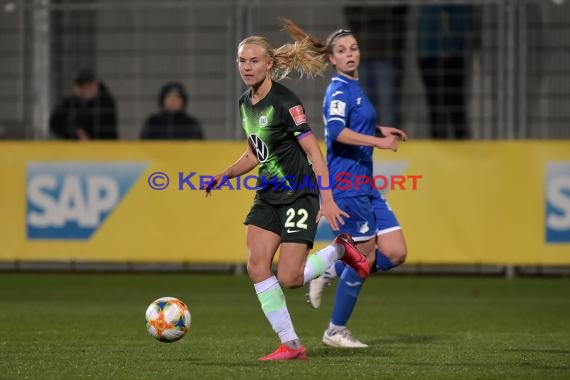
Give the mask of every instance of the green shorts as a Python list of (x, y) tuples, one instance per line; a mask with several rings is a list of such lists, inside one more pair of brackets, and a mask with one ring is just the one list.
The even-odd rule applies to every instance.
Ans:
[(244, 222), (245, 226), (251, 224), (275, 233), (281, 237), (281, 243), (287, 242), (306, 243), (309, 249), (312, 249), (317, 229), (316, 217), (320, 208), (319, 197), (312, 195), (307, 195), (299, 198), (292, 203), (287, 205), (272, 205), (256, 198), (251, 209)]

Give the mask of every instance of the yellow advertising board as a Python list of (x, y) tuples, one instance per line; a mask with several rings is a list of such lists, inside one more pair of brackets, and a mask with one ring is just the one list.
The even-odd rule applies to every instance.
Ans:
[[(207, 199), (199, 189), (201, 184), (236, 160), (245, 149), (245, 142), (2, 142), (0, 146), (0, 232), (1, 236), (0, 261), (70, 261), (239, 263), (247, 260), (244, 220), (254, 196), (255, 179), (244, 176)], [(385, 186), (385, 196), (400, 221), (408, 243), (408, 262), (414, 264), (473, 264), (570, 265), (570, 142), (549, 141), (475, 142), (424, 142), (402, 143), (398, 152), (375, 151), (375, 175), (402, 183)], [(319, 227), (316, 248), (325, 246), (332, 235), (325, 223)]]

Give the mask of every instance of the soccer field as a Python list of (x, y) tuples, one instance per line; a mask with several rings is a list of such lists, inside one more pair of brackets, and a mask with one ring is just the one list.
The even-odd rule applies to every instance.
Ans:
[[(305, 301), (305, 288), (285, 291), (290, 311), (298, 333), (310, 354), (307, 361), (260, 363), (256, 358), (275, 349), (278, 342), (262, 312), (252, 286), (246, 276), (190, 274), (0, 274), (0, 378), (43, 379), (305, 379), (465, 379), (469, 378), (534, 379), (570, 378), (570, 280), (562, 278), (522, 278), (512, 279), (472, 277), (389, 277), (375, 276), (366, 283), (349, 326), (356, 336), (371, 346), (367, 349), (351, 350), (324, 348), (321, 339), (332, 305), (334, 289), (328, 288), (320, 310), (311, 309)], [(159, 343), (145, 332), (144, 313), (150, 301), (162, 296), (177, 296), (189, 305), (192, 315), (190, 335), (175, 343)]]

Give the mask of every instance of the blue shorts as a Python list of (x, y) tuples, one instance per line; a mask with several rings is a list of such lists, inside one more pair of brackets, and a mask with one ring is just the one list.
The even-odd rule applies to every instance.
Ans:
[(395, 215), (384, 198), (379, 192), (374, 195), (368, 196), (340, 198), (335, 200), (337, 204), (341, 209), (349, 214), (351, 218), (344, 218), (345, 223), (337, 233), (350, 233), (355, 241), (365, 241), (376, 237), (376, 236), (400, 229), (400, 226)]

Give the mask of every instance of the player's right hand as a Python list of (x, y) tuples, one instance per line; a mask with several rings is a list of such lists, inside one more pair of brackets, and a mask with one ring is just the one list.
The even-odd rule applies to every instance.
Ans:
[(393, 135), (389, 135), (388, 137), (380, 138), (377, 139), (377, 143), (375, 147), (381, 149), (389, 149), (395, 152), (397, 151), (398, 146), (398, 142), (399, 140), (397, 136)]
[(328, 201), (323, 199), (323, 201), (317, 215), (316, 222), (318, 223), (321, 217), (325, 217), (333, 231), (338, 231), (341, 226), (345, 224), (343, 217), (350, 218), (350, 215), (338, 207), (338, 206), (334, 200)]

